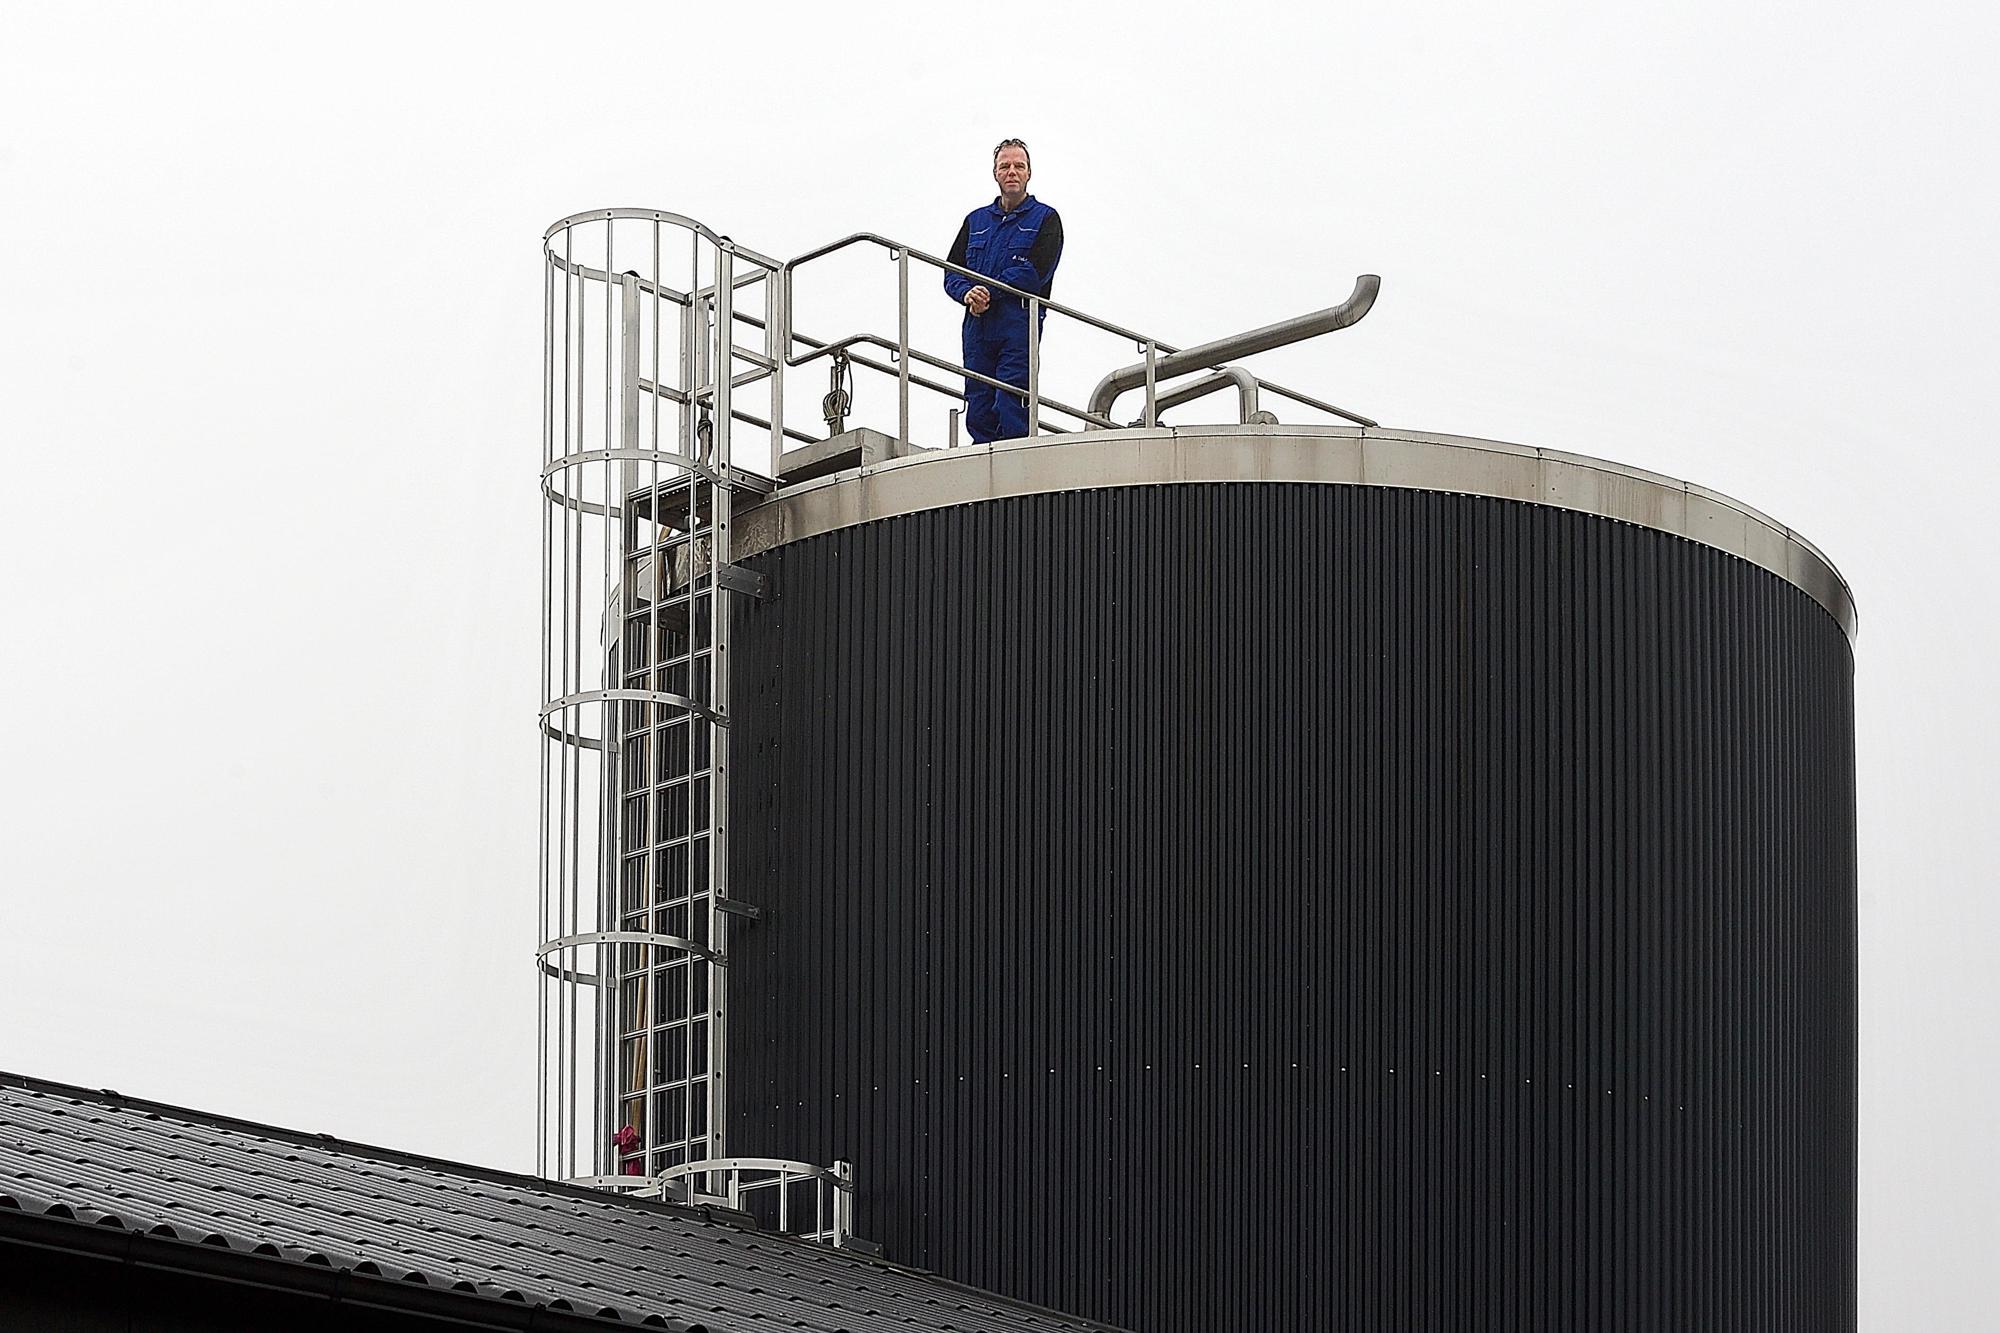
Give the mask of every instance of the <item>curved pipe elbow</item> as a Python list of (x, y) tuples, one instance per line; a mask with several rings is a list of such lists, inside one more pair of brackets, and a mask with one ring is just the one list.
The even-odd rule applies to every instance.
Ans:
[[(1153, 370), (1154, 381), (1204, 369), (1213, 369), (1222, 363), (1347, 327), (1361, 320), (1371, 310), (1380, 290), (1380, 276), (1372, 274), (1359, 275), (1350, 296), (1341, 304), (1156, 358)], [(1107, 416), (1118, 396), (1147, 382), (1147, 363), (1142, 361), (1106, 375), (1093, 390), (1087, 409), (1097, 416)]]

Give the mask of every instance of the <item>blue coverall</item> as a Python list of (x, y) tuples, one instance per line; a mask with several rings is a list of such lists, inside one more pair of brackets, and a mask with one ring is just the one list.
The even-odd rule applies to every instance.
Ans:
[[(948, 257), (954, 263), (1014, 287), (1048, 298), (1064, 241), (1058, 212), (1029, 195), (1012, 211), (1003, 210), (997, 200), (968, 214)], [(1028, 385), (1029, 327), (1025, 300), (994, 289), (991, 304), (982, 316), (966, 312), (961, 333), (965, 367), (1025, 390)], [(1027, 434), (1026, 398), (966, 378), (967, 429), (974, 443), (1017, 437)], [(942, 285), (955, 302), (963, 305), (966, 294), (977, 282), (960, 274), (947, 272)]]

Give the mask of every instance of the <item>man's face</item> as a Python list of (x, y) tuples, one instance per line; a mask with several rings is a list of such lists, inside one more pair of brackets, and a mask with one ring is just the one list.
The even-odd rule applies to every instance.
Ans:
[(1018, 146), (1010, 146), (1000, 150), (996, 158), (993, 173), (1003, 201), (1010, 205), (1016, 203), (1025, 197), (1029, 180), (1031, 176), (1026, 152)]

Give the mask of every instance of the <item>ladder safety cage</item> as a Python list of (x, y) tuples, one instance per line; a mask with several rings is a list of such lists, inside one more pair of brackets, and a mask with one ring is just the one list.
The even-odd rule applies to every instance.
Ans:
[(627, 1174), (578, 1177), (567, 1183), (691, 1206), (718, 1206), (747, 1215), (763, 1230), (843, 1249), (854, 1239), (855, 1172), (852, 1163), (837, 1159), (829, 1168), (781, 1158), (724, 1158), (684, 1162), (650, 1177)]
[(854, 1171), (851, 1163), (840, 1159), (827, 1168), (779, 1158), (727, 1158), (686, 1163), (666, 1170), (656, 1183), (661, 1199), (693, 1205), (716, 1205), (751, 1214), (761, 1229), (842, 1248), (853, 1238)]
[(545, 233), (544, 525), (538, 1169), (551, 1178), (651, 1177), (683, 1162), (721, 1156), (726, 1082), (729, 720), (729, 598), (752, 583), (731, 576), (732, 498), (770, 490), (772, 466), (738, 467), (735, 424), (750, 421), (752, 454), (762, 455), (762, 428), (782, 418), (782, 360), (775, 339), (778, 265), (675, 213), (618, 208), (566, 217)]

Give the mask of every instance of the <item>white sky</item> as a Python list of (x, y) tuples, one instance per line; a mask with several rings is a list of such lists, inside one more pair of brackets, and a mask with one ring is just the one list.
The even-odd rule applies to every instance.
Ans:
[[(532, 1160), (541, 229), (560, 214), (612, 204), (676, 209), (780, 257), (865, 228), (942, 252), (965, 210), (991, 194), (986, 154), (1006, 134), (1034, 145), (1037, 194), (1062, 209), (1069, 237), (1059, 298), (1186, 343), (1342, 300), (1359, 271), (1384, 275), (1383, 298), (1362, 326), (1259, 364), (1392, 425), (1496, 437), (1612, 458), (1716, 487), (1798, 528), (1829, 554), (1857, 591), (1862, 918), (1862, 1320), (1867, 1329), (1951, 1328), (2000, 1306), (1995, 864), (1994, 522), (2000, 25), (1986, 4), (1389, 7), (1065, 6), (1026, 22), (942, 18), (939, 6), (598, 7), (7, 4), (0, 19), (0, 675), (8, 710), (0, 807), (0, 1067), (446, 1156), (526, 1168)], [(1107, 364), (1069, 365), (1079, 396)]]

